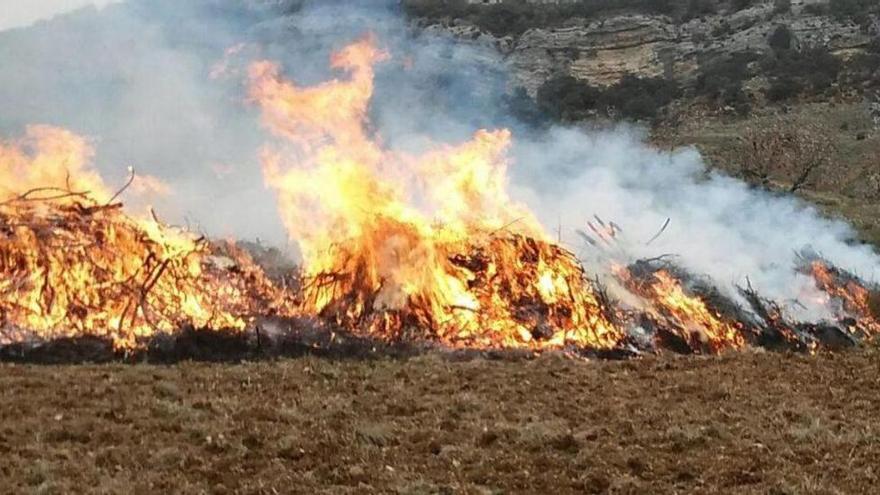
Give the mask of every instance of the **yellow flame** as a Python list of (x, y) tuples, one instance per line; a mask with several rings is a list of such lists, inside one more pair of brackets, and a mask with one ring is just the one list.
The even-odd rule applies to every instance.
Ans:
[(373, 92), (374, 65), (389, 57), (369, 36), (333, 54), (330, 66), (347, 75), (312, 87), (301, 87), (283, 78), (278, 64), (257, 61), (250, 69), (250, 98), (262, 108), (264, 125), (282, 142), (263, 150), (264, 180), (277, 192), (280, 212), (292, 240), (299, 243), (305, 259), (306, 310), (335, 316), (338, 322), (390, 337), (425, 326), (445, 342), (497, 346), (560, 346), (577, 342), (584, 346), (611, 347), (619, 333), (603, 317), (577, 262), (547, 241), (534, 215), (507, 195), (508, 150), (512, 136), (508, 130), (479, 130), (470, 141), (455, 146), (439, 145), (421, 156), (406, 155), (383, 147), (380, 137), (369, 132), (368, 108)]
[(89, 161), (94, 153), (86, 140), (66, 130), (42, 126), (29, 127), (23, 140), (0, 143), (0, 338), (1, 345), (29, 338), (48, 339), (89, 335), (110, 337), (119, 348), (135, 348), (143, 337), (178, 330), (185, 325), (223, 329), (242, 329), (259, 301), (261, 305), (276, 297), (263, 275), (244, 254), (236, 251), (237, 275), (209, 263), (209, 246), (189, 233), (164, 226), (151, 218), (137, 219), (124, 214), (119, 204), (105, 204), (113, 197)]

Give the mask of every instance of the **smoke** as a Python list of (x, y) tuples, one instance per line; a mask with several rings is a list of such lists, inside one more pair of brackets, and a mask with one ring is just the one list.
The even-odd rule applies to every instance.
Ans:
[[(0, 136), (20, 136), (25, 126), (33, 123), (57, 125), (94, 139), (97, 165), (110, 184), (124, 184), (129, 168), (161, 178), (175, 187), (171, 199), (154, 206), (163, 218), (203, 230), (210, 235), (261, 239), (278, 245), (287, 242), (272, 195), (264, 186), (258, 163), (258, 151), (265, 138), (261, 131), (256, 110), (247, 103), (239, 66), (254, 57), (278, 60), (300, 83), (312, 83), (332, 77), (326, 66), (329, 53), (371, 29), (393, 48), (396, 62), (383, 67), (373, 118), (389, 142), (408, 146), (417, 134), (465, 138), (475, 127), (489, 125), (494, 95), (503, 93), (495, 57), (488, 50), (472, 50), (448, 40), (421, 41), (408, 46), (409, 30), (388, 2), (317, 2), (311, 7), (294, 0), (196, 0), (182, 3), (172, 0), (129, 0), (97, 9), (90, 6), (26, 28), (0, 32), (0, 108)], [(228, 73), (213, 78), (229, 47), (245, 46), (239, 57), (228, 61)], [(470, 117), (483, 112), (486, 118)], [(409, 123), (398, 115), (409, 115)], [(437, 118), (447, 112), (451, 118)], [(405, 61), (413, 64), (404, 71)]]
[[(642, 133), (627, 128), (591, 133), (570, 129), (556, 128), (533, 140), (521, 141), (515, 153), (520, 167), (518, 178), (532, 184), (520, 193), (542, 214), (545, 225), (582, 226), (591, 214), (617, 222), (623, 230), (620, 246), (633, 258), (674, 255), (673, 261), (695, 273), (709, 275), (721, 289), (732, 293), (735, 286), (751, 284), (765, 295), (790, 305), (789, 309), (808, 320), (827, 316), (808, 301), (819, 299), (812, 280), (795, 272), (797, 255), (805, 250), (820, 253), (834, 263), (870, 280), (876, 280), (880, 259), (869, 246), (855, 244), (852, 228), (843, 222), (825, 219), (813, 208), (790, 196), (776, 195), (753, 189), (738, 180), (716, 173), (707, 173), (703, 160), (694, 149), (665, 154), (645, 145)], [(615, 246), (594, 248), (581, 241), (581, 254), (598, 269), (607, 261), (609, 251), (615, 256)], [(653, 242), (649, 242), (668, 219), (669, 227)]]
[[(371, 30), (394, 59), (379, 66), (371, 115), (372, 126), (387, 147), (408, 151), (423, 151), (430, 142), (463, 142), (478, 128), (512, 127), (513, 135), (511, 190), (538, 213), (548, 231), (560, 232), (563, 243), (580, 254), (594, 271), (604, 269), (609, 259), (673, 254), (683, 267), (710, 276), (725, 291), (748, 282), (766, 295), (781, 301), (809, 298), (814, 291), (812, 281), (795, 273), (796, 252), (809, 247), (843, 268), (875, 280), (880, 259), (869, 247), (857, 245), (849, 225), (826, 219), (801, 201), (751, 189), (735, 179), (707, 172), (700, 156), (692, 150), (669, 153), (650, 148), (639, 130), (626, 127), (597, 132), (562, 127), (538, 130), (517, 122), (508, 109), (509, 82), (503, 61), (491, 47), (455, 40), (438, 32), (413, 30), (402, 17), (395, 1), (195, 0), (130, 0), (101, 9), (87, 8), (28, 28), (0, 32), (0, 95), (0, 135), (15, 135), (29, 122), (59, 125), (95, 139), (98, 166), (111, 182), (123, 183), (127, 165), (159, 177), (174, 186), (173, 202), (156, 205), (161, 216), (180, 223), (188, 222), (215, 236), (258, 237), (278, 245), (287, 241), (271, 195), (259, 171), (258, 152), (266, 137), (260, 129), (257, 112), (246, 101), (241, 67), (255, 57), (277, 60), (297, 84), (313, 84), (335, 76), (326, 66), (330, 53)], [(587, 246), (574, 232), (595, 214), (624, 228), (619, 245), (599, 249)], [(670, 226), (654, 242), (648, 243), (668, 218)], [(815, 309), (800, 310), (803, 317), (820, 317)]]
[(27, 26), (39, 21), (88, 6), (102, 7), (117, 0), (4, 0), (4, 11), (0, 16), (0, 31), (7, 29)]

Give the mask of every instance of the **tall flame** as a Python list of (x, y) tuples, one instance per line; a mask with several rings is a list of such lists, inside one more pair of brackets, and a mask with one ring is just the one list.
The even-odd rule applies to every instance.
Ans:
[(335, 318), (337, 322), (389, 337), (426, 328), (446, 343), (477, 342), (485, 346), (560, 346), (572, 344), (603, 348), (613, 346), (620, 333), (604, 318), (578, 263), (548, 242), (533, 215), (507, 195), (509, 130), (478, 131), (471, 141), (454, 146), (440, 145), (418, 157), (383, 148), (380, 139), (369, 132), (368, 108), (373, 92), (374, 65), (388, 58), (370, 36), (342, 49), (331, 57), (331, 66), (349, 76), (312, 87), (300, 87), (282, 78), (279, 66), (270, 62), (256, 62), (250, 69), (250, 97), (262, 108), (264, 125), (284, 143), (263, 151), (263, 167), (266, 183), (277, 191), (281, 214), (290, 236), (300, 244), (305, 260), (306, 310)]

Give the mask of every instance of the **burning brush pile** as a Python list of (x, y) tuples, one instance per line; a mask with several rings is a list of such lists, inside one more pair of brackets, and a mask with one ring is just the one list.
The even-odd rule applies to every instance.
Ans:
[(103, 181), (87, 164), (91, 151), (86, 141), (64, 130), (46, 127), (31, 127), (23, 142), (0, 145), (0, 174), (3, 186), (0, 195), (0, 346), (28, 340), (50, 340), (88, 335), (107, 338), (119, 349), (136, 349), (160, 333), (170, 333), (189, 326), (242, 331), (253, 314), (289, 314), (291, 309), (280, 292), (245, 253), (229, 245), (211, 244), (204, 239), (164, 225), (153, 217), (139, 219), (125, 213), (118, 194), (110, 194)]
[[(471, 140), (457, 145), (435, 145), (427, 152), (413, 154), (387, 149), (369, 129), (368, 108), (373, 92), (374, 66), (389, 57), (369, 37), (334, 54), (331, 66), (344, 76), (307, 88), (282, 78), (280, 66), (267, 61), (253, 63), (248, 71), (249, 100), (261, 109), (265, 127), (276, 139), (261, 152), (265, 182), (276, 193), (283, 222), (303, 253), (303, 265), (298, 273), (271, 277), (242, 249), (231, 243), (218, 243), (160, 223), (154, 215), (132, 216), (88, 164), (91, 151), (83, 140), (58, 128), (32, 127), (24, 140), (0, 147), (0, 346), (38, 346), (57, 339), (93, 337), (109, 340), (115, 352), (136, 352), (149, 348), (156, 338), (195, 329), (204, 334), (243, 336), (231, 342), (247, 347), (302, 331), (304, 321), (316, 339), (297, 334), (306, 348), (325, 348), (344, 343), (433, 343), (447, 348), (553, 350), (593, 354), (669, 349), (679, 352), (714, 353), (751, 346), (812, 351), (824, 346), (850, 346), (880, 333), (879, 289), (815, 256), (804, 254), (797, 268), (814, 279), (823, 300), (807, 302), (827, 310), (823, 323), (803, 323), (791, 318), (789, 309), (762, 297), (750, 284), (730, 293), (662, 258), (622, 263), (609, 259), (605, 277), (591, 277), (573, 253), (550, 240), (530, 211), (507, 196), (507, 151), (512, 138), (507, 130), (477, 132)], [(132, 176), (127, 188), (159, 181)]]

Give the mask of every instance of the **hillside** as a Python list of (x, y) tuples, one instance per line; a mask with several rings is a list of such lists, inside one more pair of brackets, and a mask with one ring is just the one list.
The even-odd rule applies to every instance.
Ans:
[(593, 125), (616, 121), (635, 121), (651, 127), (656, 144), (666, 147), (697, 145), (714, 166), (770, 190), (798, 192), (832, 213), (850, 218), (866, 241), (880, 244), (880, 228), (873, 219), (880, 215), (880, 132), (880, 4), (863, 0), (720, 1), (714, 0), (635, 0), (620, 2), (590, 0), (538, 5), (532, 2), (508, 1), (490, 5), (406, 0), (402, 3), (416, 24), (426, 29), (447, 31), (461, 39), (497, 47), (513, 74), (510, 90), (524, 116), (541, 124), (563, 122)]

